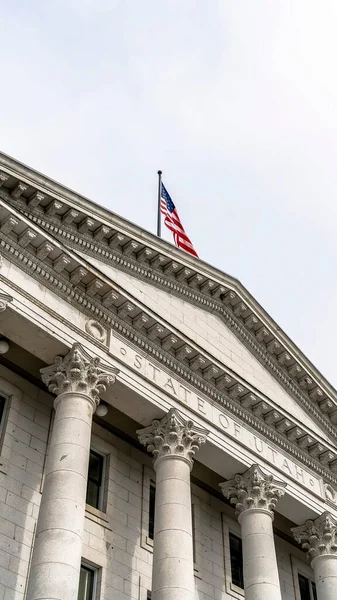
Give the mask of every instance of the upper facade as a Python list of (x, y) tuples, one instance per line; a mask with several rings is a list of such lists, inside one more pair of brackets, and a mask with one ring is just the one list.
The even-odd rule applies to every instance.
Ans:
[[(226, 478), (230, 478), (240, 464), (250, 465), (257, 457), (277, 475), (287, 479), (290, 492), (300, 503), (309, 497), (307, 513), (310, 518), (327, 508), (336, 511), (337, 469), (337, 393), (239, 281), (197, 259), (12, 159), (0, 153), (0, 240), (3, 263), (0, 270), (1, 292), (10, 296), (9, 315), (16, 314), (16, 321), (9, 317), (2, 325), (3, 333), (49, 364), (57, 353), (64, 354), (74, 341), (78, 341), (120, 369), (119, 383), (130, 390), (127, 403), (123, 393), (106, 400), (144, 426), (166, 406), (182, 407), (211, 430), (210, 444), (200, 452), (200, 461)], [(226, 449), (232, 460), (217, 462), (219, 448)], [(149, 402), (139, 401), (138, 395), (146, 389)], [(289, 517), (286, 505), (282, 512)]]

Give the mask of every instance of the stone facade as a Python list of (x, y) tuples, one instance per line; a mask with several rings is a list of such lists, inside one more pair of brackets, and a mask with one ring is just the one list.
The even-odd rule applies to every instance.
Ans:
[(77, 600), (179, 600), (230, 600), (316, 600), (336, 599), (337, 563), (337, 393), (237, 281), (174, 248), (7, 157), (0, 154), (0, 345), (0, 542), (0, 600)]

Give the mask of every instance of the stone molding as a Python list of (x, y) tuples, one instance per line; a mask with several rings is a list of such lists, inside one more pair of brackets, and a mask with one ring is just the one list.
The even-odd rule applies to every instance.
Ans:
[[(210, 279), (185, 267), (175, 259), (171, 259), (118, 232), (102, 224), (97, 229), (98, 221), (85, 215), (78, 225), (72, 221), (80, 214), (71, 208), (60, 218), (57, 211), (63, 211), (63, 204), (54, 200), (42, 208), (39, 201), (32, 201), (11, 195), (6, 191), (0, 190), (0, 196), (38, 225), (62, 240), (66, 239), (68, 246), (81, 249), (105, 262), (148, 281), (176, 295), (181, 296), (211, 312), (215, 312), (233, 331), (270, 373), (277, 377), (284, 388), (301, 402), (301, 406), (324, 427), (329, 430), (329, 418), (333, 423), (337, 422), (337, 398), (333, 399), (326, 390), (322, 389), (303, 365), (297, 362), (298, 349), (294, 355), (288, 353), (288, 348), (280, 341), (243, 298), (225, 282), (225, 287)], [(334, 427), (330, 427), (329, 435), (334, 435)], [(62, 269), (63, 263), (56, 265)], [(96, 227), (94, 231), (88, 227)], [(113, 236), (107, 238), (114, 231)]]
[(307, 553), (308, 558), (310, 561), (319, 556), (328, 555), (337, 555), (337, 540), (336, 536), (337, 528), (337, 519), (328, 512), (327, 511), (314, 520), (307, 520), (305, 524), (291, 529), (292, 532), (295, 539)]
[(0, 292), (0, 313), (5, 311), (9, 303), (13, 302), (13, 297), (3, 292)]
[(105, 392), (107, 387), (115, 382), (116, 375), (119, 371), (116, 368), (101, 364), (99, 357), (91, 357), (79, 343), (75, 343), (65, 357), (57, 356), (54, 364), (40, 370), (42, 380), (48, 388), (50, 392), (57, 396), (69, 392), (83, 394), (89, 397), (93, 402), (96, 407), (100, 403), (100, 395)]
[(137, 431), (140, 443), (147, 447), (148, 452), (153, 453), (154, 463), (161, 458), (173, 456), (187, 460), (192, 468), (193, 464), (193, 457), (199, 449), (201, 445), (205, 443), (209, 431), (194, 424), (192, 420), (186, 420), (177, 410), (172, 408), (162, 419), (152, 421), (151, 425)]
[(243, 512), (252, 509), (261, 509), (273, 512), (278, 501), (285, 494), (286, 483), (276, 480), (273, 475), (270, 475), (263, 472), (259, 465), (253, 464), (243, 475), (237, 474), (232, 480), (219, 484), (223, 494), (231, 503), (235, 505), (236, 511), (236, 515), (240, 515)]
[[(316, 382), (313, 375), (288, 351), (288, 347), (281, 342), (240, 295), (228, 285), (224, 286), (186, 268), (175, 259), (169, 259), (164, 255), (158, 255), (161, 259), (157, 265), (156, 259), (146, 260), (147, 250), (154, 255), (150, 249), (144, 248), (130, 254), (124, 250), (124, 245), (115, 244), (107, 247), (101, 238), (97, 241), (90, 236), (90, 232), (81, 230), (81, 236), (76, 235), (70, 225), (59, 223), (53, 215), (48, 221), (24, 209), (26, 216), (61, 240), (65, 240), (70, 247), (79, 248), (107, 264), (113, 264), (118, 268), (166, 290), (195, 304), (210, 312), (217, 314), (272, 375), (277, 377), (282, 386), (298, 400), (306, 411), (317, 418), (322, 411), (324, 418), (331, 418), (333, 423), (337, 422), (337, 399), (332, 399), (327, 391)], [(139, 249), (140, 243), (131, 240), (125, 244), (129, 249), (133, 247)], [(114, 233), (115, 237), (125, 241), (125, 236)], [(186, 277), (182, 277), (181, 272), (187, 273)]]
[[(337, 473), (337, 454), (316, 439), (312, 434), (308, 435), (288, 414), (284, 414), (280, 408), (275, 408), (266, 397), (217, 362), (199, 349), (190, 360), (181, 357), (181, 350), (191, 348), (196, 352), (195, 345), (187, 344), (182, 335), (171, 331), (167, 325), (157, 321), (147, 329), (142, 325), (143, 319), (139, 318), (142, 314), (149, 316), (150, 323), (156, 318), (154, 313), (141, 307), (139, 302), (130, 302), (117, 287), (100, 274), (92, 275), (93, 279), (89, 286), (83, 286), (81, 279), (83, 272), (87, 273), (83, 266), (83, 262), (70, 252), (72, 263), (78, 263), (70, 275), (55, 271), (50, 261), (40, 260), (31, 247), (22, 248), (10, 234), (1, 234), (0, 244), (6, 255), (23, 270), (64, 299), (73, 303), (87, 316), (103, 323), (107, 329), (112, 329), (160, 362), (210, 398), (224, 407), (248, 425), (254, 428), (327, 481), (336, 484), (337, 480), (333, 473)], [(102, 296), (88, 293), (86, 288), (92, 287), (96, 280), (100, 281), (111, 288)], [(332, 439), (337, 440), (337, 430), (319, 413), (316, 417), (317, 422), (327, 430)], [(27, 218), (7, 206), (9, 216), (15, 214), (15, 219), (11, 216), (6, 218), (20, 225), (27, 224)], [(43, 230), (39, 230), (42, 245), (52, 245), (47, 234)], [(199, 368), (200, 362), (204, 362), (206, 358), (205, 368)], [(166, 336), (164, 339), (158, 336), (164, 331)], [(67, 249), (60, 248), (60, 252), (67, 253)], [(34, 301), (25, 291), (20, 291)], [(91, 272), (95, 274), (95, 269), (91, 268)]]

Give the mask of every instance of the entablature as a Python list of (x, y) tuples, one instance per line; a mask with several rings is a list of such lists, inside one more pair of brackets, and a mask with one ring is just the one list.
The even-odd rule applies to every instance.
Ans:
[[(27, 216), (31, 221), (68, 246), (86, 253), (185, 299), (215, 314), (223, 320), (264, 366), (295, 399), (300, 402), (305, 410), (322, 424), (330, 421), (329, 434), (335, 436), (337, 420), (337, 394), (290, 341), (261, 309), (238, 282), (225, 275), (218, 277), (215, 270), (173, 248), (167, 253), (166, 243), (159, 242), (166, 249), (158, 250), (158, 240), (151, 240), (151, 236), (132, 226), (126, 222), (123, 228), (121, 219), (99, 208), (99, 216), (83, 208), (83, 199), (76, 205), (76, 195), (70, 192), (66, 195), (66, 190), (60, 186), (60, 193), (56, 194), (57, 184), (50, 182), (52, 189), (45, 189), (31, 180), (5, 169), (0, 172), (0, 197)], [(38, 248), (41, 258), (53, 260), (52, 245), (47, 244)], [(24, 247), (35, 240), (28, 229), (20, 239), (20, 245)], [(79, 281), (87, 287), (88, 274), (81, 270), (73, 274), (74, 282), (83, 274)], [(66, 256), (57, 256), (59, 273), (68, 266)], [(87, 291), (88, 296), (95, 295), (100, 282), (92, 282)], [(4, 232), (12, 224), (4, 224)], [(110, 295), (104, 302), (110, 303)]]
[[(304, 427), (267, 397), (184, 336), (86, 262), (19, 212), (0, 200), (0, 244), (5, 256), (57, 294), (78, 307), (83, 312), (89, 315), (118, 333), (207, 396), (210, 400), (220, 405), (271, 440), (308, 467), (312, 469), (328, 482), (337, 484), (337, 450)], [(329, 422), (318, 412), (317, 421), (330, 435), (337, 442), (337, 434)]]

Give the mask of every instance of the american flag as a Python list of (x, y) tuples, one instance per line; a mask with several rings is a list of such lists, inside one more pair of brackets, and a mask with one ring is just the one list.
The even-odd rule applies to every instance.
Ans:
[(182, 225), (174, 204), (163, 183), (161, 183), (160, 204), (160, 211), (164, 216), (164, 223), (166, 226), (173, 234), (174, 241), (177, 247), (182, 249), (194, 256), (198, 257), (198, 256), (193, 246)]

